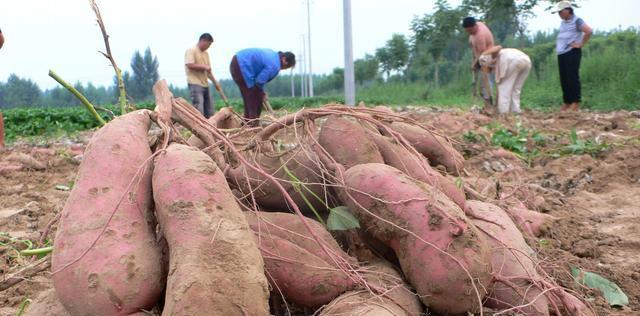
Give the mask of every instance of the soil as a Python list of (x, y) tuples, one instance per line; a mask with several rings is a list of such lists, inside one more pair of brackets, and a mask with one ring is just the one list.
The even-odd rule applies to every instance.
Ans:
[[(548, 272), (557, 278), (561, 284), (577, 291), (588, 299), (599, 315), (639, 315), (640, 309), (640, 119), (626, 111), (602, 113), (556, 113), (526, 112), (517, 117), (492, 118), (473, 111), (442, 111), (435, 109), (403, 107), (407, 114), (424, 123), (438, 128), (451, 138), (467, 160), (465, 183), (482, 184), (480, 192), (491, 195), (513, 195), (524, 201), (528, 207), (551, 215), (559, 219), (541, 237), (529, 240)], [(84, 146), (91, 133), (85, 133), (74, 139), (49, 140), (40, 144), (17, 143), (0, 152), (0, 163), (13, 152), (27, 153), (48, 166), (45, 170), (0, 171), (0, 278), (31, 262), (30, 258), (16, 256), (16, 250), (27, 248), (24, 240), (31, 240), (37, 248), (45, 245), (37, 243), (42, 233), (63, 206), (72, 186)], [(545, 136), (545, 144), (526, 143), (529, 150), (537, 149), (540, 153), (525, 161), (491, 144), (491, 137), (497, 123), (514, 132), (518, 123), (528, 130), (538, 132)], [(629, 298), (629, 305), (621, 308), (609, 306), (600, 293), (580, 287), (573, 280), (568, 271), (571, 266), (597, 273), (619, 285)], [(27, 298), (33, 299), (51, 287), (49, 272), (45, 271), (0, 293), (0, 316), (15, 315), (19, 305)], [(581, 140), (589, 139), (610, 144), (605, 150), (588, 154), (560, 154), (558, 149), (566, 147), (570, 142), (569, 133), (573, 128)], [(55, 224), (46, 239), (51, 240), (55, 235)], [(470, 137), (470, 130), (479, 137)]]

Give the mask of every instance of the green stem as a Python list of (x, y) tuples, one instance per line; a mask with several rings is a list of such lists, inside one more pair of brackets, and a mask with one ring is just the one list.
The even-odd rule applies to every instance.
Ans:
[(326, 226), (324, 221), (317, 211), (310, 202), (300, 188), (301, 187), (303, 188), (313, 196), (324, 205), (328, 209), (328, 205), (319, 197), (305, 185), (287, 168), (286, 164), (283, 164), (283, 169), (290, 178), (292, 180), (292, 184), (295, 190), (303, 199), (307, 205), (312, 211), (319, 221), (325, 226)]
[(29, 249), (20, 251), (20, 255), (25, 256), (42, 255), (47, 254), (53, 251), (53, 246), (48, 246), (50, 247), (46, 247), (34, 249)]
[(97, 112), (94, 106), (76, 89), (61, 78), (53, 71), (49, 69), (49, 76), (55, 80), (61, 85), (69, 91), (81, 101), (81, 102), (94, 117), (100, 124), (103, 127), (106, 123), (102, 118)]
[(16, 316), (22, 316), (24, 313), (25, 309), (32, 301), (32, 300), (27, 298), (21, 303), (16, 314)]

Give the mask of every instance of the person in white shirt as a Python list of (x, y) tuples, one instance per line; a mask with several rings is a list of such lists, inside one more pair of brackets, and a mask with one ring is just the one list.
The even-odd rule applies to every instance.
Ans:
[(519, 50), (511, 48), (503, 48), (499, 45), (491, 48), (483, 52), (479, 59), (482, 70), (487, 73), (494, 72), (496, 82), (498, 83), (498, 102), (497, 107), (499, 113), (520, 113), (520, 99), (522, 88), (528, 76), (531, 69), (531, 61), (528, 55)]

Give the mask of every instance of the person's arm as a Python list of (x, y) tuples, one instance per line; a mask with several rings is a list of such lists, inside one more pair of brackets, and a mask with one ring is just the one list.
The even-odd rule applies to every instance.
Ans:
[(481, 55), (484, 55), (491, 54), (495, 59), (502, 48), (502, 46), (498, 45), (497, 45), (483, 51)]
[(274, 65), (268, 65), (264, 67), (264, 68), (257, 76), (256, 75), (255, 84), (261, 88), (263, 88), (265, 84), (276, 76), (279, 71), (279, 67), (276, 68)]
[(211, 69), (209, 65), (203, 64), (192, 63), (188, 63), (187, 62), (186, 67), (192, 70), (206, 71), (210, 71)]
[(584, 34), (583, 39), (581, 43), (572, 43), (570, 47), (575, 48), (579, 49), (583, 47), (589, 40), (592, 35), (593, 31), (592, 28), (585, 23), (583, 23), (581, 27), (581, 31), (585, 33)]

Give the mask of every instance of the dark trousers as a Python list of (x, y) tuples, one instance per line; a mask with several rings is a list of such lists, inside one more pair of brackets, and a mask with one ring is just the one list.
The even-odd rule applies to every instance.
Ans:
[(581, 102), (581, 87), (579, 71), (581, 60), (581, 49), (577, 49), (573, 48), (569, 52), (559, 55), (558, 56), (558, 60), (560, 79), (563, 95), (563, 100), (565, 104), (568, 104), (577, 102)]
[(240, 91), (243, 99), (244, 107), (244, 117), (250, 126), (257, 126), (259, 122), (257, 120), (260, 116), (262, 108), (262, 102), (264, 97), (264, 93), (262, 89), (256, 85), (250, 88), (248, 88), (241, 72), (236, 56), (234, 56), (230, 65), (230, 71), (233, 79)]
[(200, 112), (202, 113), (204, 117), (208, 119), (210, 117), (214, 114), (214, 110), (212, 106), (212, 99), (210, 93), (209, 87), (203, 87), (199, 85), (193, 84), (188, 84), (188, 87), (193, 106)]

